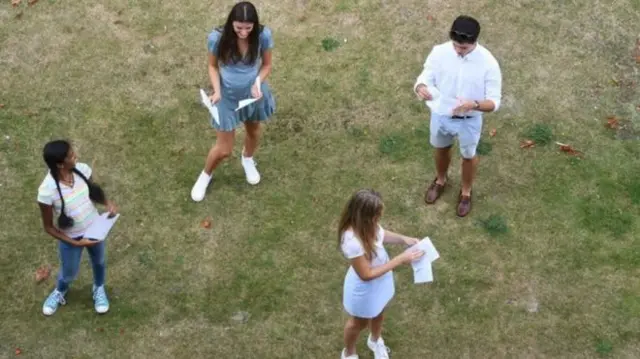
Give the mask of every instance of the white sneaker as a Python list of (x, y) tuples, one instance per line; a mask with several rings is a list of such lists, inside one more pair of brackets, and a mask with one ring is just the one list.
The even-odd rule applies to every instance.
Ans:
[(205, 196), (207, 188), (211, 180), (212, 176), (206, 174), (203, 170), (199, 176), (191, 191), (191, 197), (194, 201), (198, 202), (203, 200)]
[(54, 289), (47, 298), (43, 306), (43, 314), (47, 316), (53, 315), (57, 310), (60, 304), (65, 306), (66, 302), (64, 297), (65, 293), (60, 292), (56, 289)]
[(346, 356), (345, 351), (346, 353), (346, 349), (343, 349), (343, 350), (341, 354), (341, 359), (359, 359), (359, 357), (357, 354), (349, 355), (351, 356)]
[(254, 161), (252, 157), (244, 157), (244, 154), (242, 157), (242, 165), (244, 169), (246, 176), (247, 182), (252, 185), (255, 185), (259, 183), (261, 178), (259, 173), (256, 167), (256, 163)]
[(369, 334), (367, 341), (367, 345), (369, 349), (373, 351), (375, 359), (390, 359), (389, 355), (390, 349), (385, 345), (383, 340), (382, 337), (378, 338), (377, 342), (373, 342), (371, 338), (371, 334)]

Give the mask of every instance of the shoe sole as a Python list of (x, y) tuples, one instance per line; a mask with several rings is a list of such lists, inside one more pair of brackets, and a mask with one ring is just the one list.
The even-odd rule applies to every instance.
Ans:
[(260, 183), (260, 179), (256, 180), (258, 181), (253, 181), (253, 182), (248, 179), (247, 178), (247, 182), (252, 185), (256, 185)]

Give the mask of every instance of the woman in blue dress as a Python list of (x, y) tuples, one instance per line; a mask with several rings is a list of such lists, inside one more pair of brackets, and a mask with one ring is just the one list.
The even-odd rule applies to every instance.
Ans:
[[(259, 140), (261, 123), (269, 119), (275, 111), (275, 101), (270, 88), (266, 81), (271, 71), (273, 40), (270, 28), (260, 24), (256, 8), (252, 3), (244, 1), (236, 4), (232, 9), (224, 26), (213, 30), (208, 37), (208, 72), (214, 93), (210, 97), (213, 104), (218, 107), (219, 123), (211, 116), (211, 125), (216, 131), (216, 142), (209, 152), (204, 167), (192, 189), (191, 196), (194, 201), (200, 201), (204, 199), (207, 188), (211, 180), (213, 171), (223, 160), (231, 155), (234, 145), (235, 129), (242, 123), (246, 132), (241, 161), (248, 183), (255, 185), (259, 183), (260, 176), (253, 158)], [(258, 100), (236, 111), (240, 101), (251, 98)]]

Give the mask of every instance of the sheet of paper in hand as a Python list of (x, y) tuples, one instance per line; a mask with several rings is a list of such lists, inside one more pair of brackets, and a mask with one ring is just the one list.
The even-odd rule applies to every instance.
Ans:
[(95, 219), (91, 225), (84, 234), (84, 238), (100, 241), (105, 240), (109, 232), (121, 214), (117, 214), (112, 218), (108, 218), (109, 213), (103, 213)]
[[(259, 100), (259, 98), (247, 98), (249, 99), (240, 100), (238, 104), (238, 107), (234, 110), (236, 111), (240, 110), (240, 109), (249, 105)], [(261, 81), (260, 82), (260, 77), (258, 76), (255, 81), (255, 83), (259, 91), (260, 91)]]
[[(453, 111), (459, 106), (460, 106), (462, 102), (458, 99), (456, 98), (444, 97), (440, 97), (440, 105), (439, 103), (440, 109), (444, 109), (445, 113), (448, 115), (452, 116), (454, 115)], [(463, 115), (465, 114), (461, 114), (459, 115)]]
[(237, 111), (257, 101), (258, 101), (258, 99), (252, 98), (249, 99), (239, 100), (238, 107), (234, 110)]
[(430, 282), (433, 282), (432, 262), (436, 260), (440, 257), (435, 247), (429, 238), (430, 237), (426, 237), (408, 250), (418, 249), (425, 252), (424, 256), (412, 263), (414, 275), (414, 284)]
[(426, 101), (425, 102), (428, 107), (432, 110), (435, 110), (438, 104), (438, 101), (440, 97), (440, 93), (438, 89), (434, 87), (427, 87), (427, 91), (431, 94), (432, 98), (432, 100)]
[(208, 110), (215, 121), (218, 125), (220, 124), (218, 111), (217, 106), (212, 104), (210, 99), (207, 95), (203, 89), (200, 89), (201, 100), (203, 104)]

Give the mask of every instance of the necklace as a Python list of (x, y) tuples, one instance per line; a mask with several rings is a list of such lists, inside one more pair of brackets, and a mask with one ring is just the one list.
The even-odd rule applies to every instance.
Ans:
[(63, 178), (61, 175), (60, 182), (61, 182), (68, 186), (73, 187), (74, 185), (75, 180), (75, 176), (72, 174), (67, 178)]

